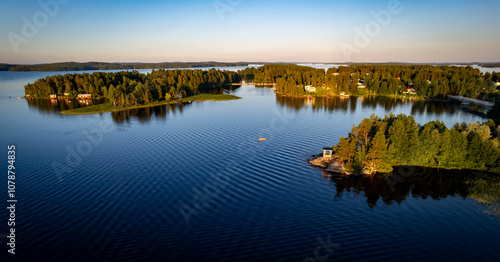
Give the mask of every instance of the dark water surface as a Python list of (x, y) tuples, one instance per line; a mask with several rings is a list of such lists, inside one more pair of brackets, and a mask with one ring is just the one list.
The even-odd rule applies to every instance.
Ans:
[[(103, 114), (71, 116), (58, 114), (61, 107), (29, 103), (15, 98), (23, 95), (23, 85), (53, 72), (0, 72), (0, 144), (4, 151), (0, 169), (7, 171), (7, 145), (16, 145), (16, 256), (7, 253), (7, 176), (2, 177), (4, 186), (0, 191), (3, 211), (0, 215), (0, 234), (2, 238), (0, 257), (2, 261), (291, 261), (458, 261), (494, 261), (500, 257), (500, 219), (487, 211), (488, 207), (471, 198), (470, 180), (478, 179), (478, 175), (465, 172), (401, 168), (393, 176), (351, 177), (324, 176), (320, 169), (308, 166), (306, 160), (325, 146), (336, 144), (340, 136), (345, 136), (352, 126), (374, 113), (382, 116), (391, 112), (412, 114), (419, 123), (439, 119), (449, 126), (456, 122), (485, 121), (481, 115), (450, 104), (402, 101), (389, 98), (367, 98), (293, 99), (276, 96), (269, 88), (241, 87), (229, 92), (244, 98), (236, 101), (201, 102), (184, 105), (174, 105)], [(266, 137), (267, 141), (259, 142), (258, 137)]]

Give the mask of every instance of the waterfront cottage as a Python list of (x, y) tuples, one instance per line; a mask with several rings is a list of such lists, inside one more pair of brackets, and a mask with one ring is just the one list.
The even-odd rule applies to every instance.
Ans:
[(333, 152), (332, 148), (325, 148), (322, 150), (323, 154), (323, 158), (331, 158), (333, 156)]

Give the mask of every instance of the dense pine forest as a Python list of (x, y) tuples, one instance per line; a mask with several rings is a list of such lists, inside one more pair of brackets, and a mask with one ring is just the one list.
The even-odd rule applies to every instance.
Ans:
[(333, 148), (337, 157), (348, 171), (359, 173), (363, 168), (371, 172), (379, 172), (383, 173), (392, 171), (393, 166), (398, 165), (422, 166), (455, 169), (470, 169), (485, 170), (500, 173), (500, 127), (490, 120), (482, 124), (476, 123), (465, 124), (467, 123), (456, 124), (451, 128), (446, 127), (441, 121), (432, 121), (422, 126), (416, 122), (412, 116), (400, 115), (396, 116), (392, 114), (382, 119), (374, 115), (361, 121), (359, 125), (353, 127), (347, 138), (341, 137), (339, 143)]
[[(483, 75), (479, 70), (471, 67), (419, 65), (369, 65), (341, 66), (337, 68), (330, 68), (326, 71), (309, 67), (293, 65), (266, 65), (258, 68), (249, 68), (238, 71), (242, 77), (253, 78), (255, 82), (275, 83), (277, 93), (295, 96), (313, 95), (318, 96), (346, 94), (353, 95), (363, 94), (386, 95), (396, 95), (404, 93), (409, 93), (422, 98), (445, 99), (447, 95), (457, 95), (475, 98), (479, 96), (494, 99), (496, 93), (495, 83), (500, 81), (500, 73), (487, 73)], [(306, 86), (315, 86), (315, 92), (307, 92)]]
[(168, 70), (160, 69), (154, 70), (149, 74), (143, 74), (136, 71), (102, 72), (48, 76), (33, 83), (25, 85), (25, 93), (27, 97), (36, 98), (47, 98), (52, 94), (56, 94), (59, 96), (66, 96), (70, 98), (75, 98), (80, 94), (91, 94), (93, 98), (107, 98), (111, 104), (118, 106), (122, 106), (146, 104), (156, 101), (169, 100), (178, 97), (182, 98), (197, 93), (207, 93), (232, 83), (239, 83), (240, 79), (237, 73), (230, 71), (223, 71), (214, 69), (206, 70)]

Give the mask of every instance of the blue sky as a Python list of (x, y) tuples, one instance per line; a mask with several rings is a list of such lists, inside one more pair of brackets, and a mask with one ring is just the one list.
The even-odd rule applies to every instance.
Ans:
[[(204, 61), (325, 62), (365, 61), (374, 62), (500, 62), (500, 0), (398, 0), (369, 1), (365, 0), (335, 1), (316, 0), (300, 1), (223, 0), (189, 1), (118, 1), (46, 0), (36, 1), (4, 0), (0, 2), (0, 63), (37, 63), (71, 61), (140, 62)], [(381, 24), (371, 13), (390, 13), (386, 24)], [(35, 27), (36, 32), (26, 30), (26, 20)], [(397, 4), (399, 12), (391, 13), (390, 4)], [(40, 3), (48, 3), (50, 8), (46, 10)]]

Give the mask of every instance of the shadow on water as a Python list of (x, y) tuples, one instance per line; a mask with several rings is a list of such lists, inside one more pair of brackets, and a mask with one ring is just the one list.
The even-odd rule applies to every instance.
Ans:
[(276, 103), (282, 107), (294, 108), (297, 111), (307, 107), (311, 107), (315, 111), (323, 110), (328, 111), (338, 111), (347, 112), (349, 109), (354, 112), (355, 107), (350, 109), (351, 105), (356, 104), (356, 98), (327, 97), (320, 98), (314, 97), (299, 98), (293, 97), (283, 96), (276, 94)]
[(425, 101), (419, 100), (417, 101), (392, 97), (376, 96), (354, 97), (307, 97), (301, 98), (284, 96), (276, 94), (276, 103), (282, 107), (294, 108), (297, 111), (309, 107), (316, 111), (324, 110), (327, 111), (333, 111), (352, 112), (356, 111), (359, 106), (364, 109), (383, 109), (387, 111), (392, 111), (399, 106), (406, 104), (411, 103), (411, 115), (440, 114), (452, 115), (461, 111), (476, 115), (485, 118), (487, 110), (479, 106), (474, 105), (466, 106), (462, 106), (456, 103), (439, 101)]
[(496, 216), (500, 219), (500, 178), (497, 176), (493, 178), (477, 179), (473, 179), (466, 182), (469, 187), (469, 197), (470, 197), (480, 204), (485, 205), (487, 209), (485, 212), (490, 215)]
[[(137, 119), (139, 123), (145, 124), (152, 120), (161, 120), (166, 121), (168, 113), (178, 114), (182, 114), (184, 108), (189, 106), (191, 104), (179, 103), (177, 104), (169, 104), (157, 106), (111, 112), (111, 115), (114, 122), (118, 124), (124, 124), (129, 123), (133, 119)], [(59, 112), (66, 110), (86, 107), (87, 106), (102, 104), (105, 100), (101, 100), (93, 99), (95, 100), (59, 99), (31, 99), (27, 101), (30, 110), (35, 110), (43, 114), (64, 117), (64, 115)]]
[(487, 109), (476, 105), (462, 106), (458, 103), (452, 102), (423, 101), (422, 101), (415, 101), (412, 107), (411, 112), (412, 115), (424, 115), (429, 113), (438, 114), (452, 115), (460, 111), (461, 111), (478, 116), (483, 117), (487, 117)]
[[(108, 100), (105, 99), (26, 99), (27, 103), (30, 110), (34, 110), (39, 112), (42, 114), (64, 117), (60, 113), (61, 111), (87, 107), (88, 106), (103, 104)], [(183, 104), (169, 104), (167, 105), (127, 110), (115, 112), (112, 113), (113, 119), (118, 123), (123, 123), (128, 121), (132, 118), (138, 118), (142, 124), (148, 122), (150, 117), (152, 116), (158, 119), (166, 119), (166, 110), (176, 114), (177, 112), (182, 113), (183, 108), (189, 105)], [(234, 85), (236, 86), (223, 87), (211, 90), (208, 94), (231, 94), (242, 85)]]
[(380, 199), (386, 205), (391, 205), (395, 203), (400, 204), (410, 196), (414, 198), (426, 199), (430, 198), (436, 200), (444, 199), (449, 196), (466, 198), (469, 197), (479, 203), (487, 206), (490, 214), (500, 215), (500, 176), (492, 174), (486, 174), (477, 171), (457, 170), (447, 170), (431, 168), (415, 167), (396, 167), (393, 173), (359, 176), (331, 175), (325, 172), (323, 174), (323, 179), (331, 181), (336, 188), (336, 193), (335, 200), (340, 201), (344, 194), (353, 193), (366, 197), (367, 205), (371, 208), (376, 207)]
[(171, 113), (175, 115), (178, 114), (182, 114), (185, 107), (192, 106), (189, 104), (178, 103), (180, 104), (170, 104), (152, 107), (141, 108), (111, 112), (111, 115), (114, 122), (119, 125), (128, 124), (134, 119), (138, 120), (138, 122), (142, 124), (147, 124), (152, 120), (167, 121), (167, 115)]
[(30, 110), (34, 110), (38, 111), (43, 114), (54, 115), (60, 115), (60, 111), (81, 108), (93, 105), (103, 104), (106, 101), (103, 99), (45, 99), (26, 99), (27, 103)]

